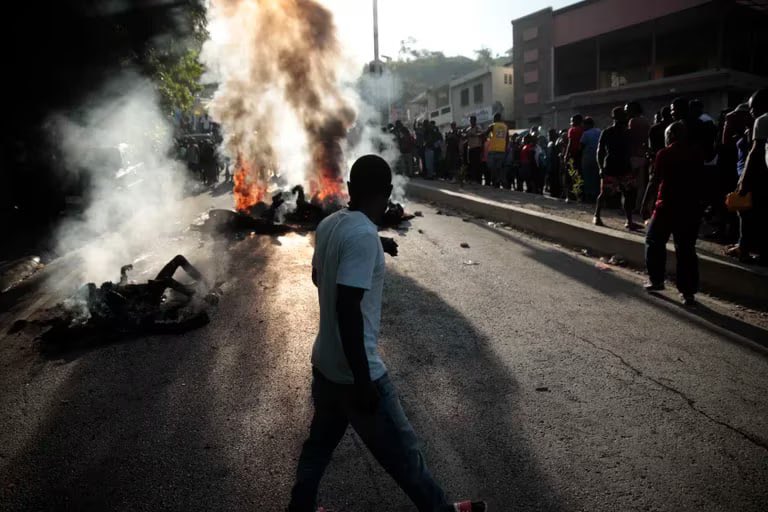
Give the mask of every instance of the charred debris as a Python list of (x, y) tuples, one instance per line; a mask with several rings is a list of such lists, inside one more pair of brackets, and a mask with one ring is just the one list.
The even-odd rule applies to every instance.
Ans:
[[(307, 200), (303, 188), (299, 185), (287, 192), (279, 192), (273, 196), (271, 204), (260, 202), (253, 206), (247, 211), (241, 211), (225, 209), (212, 209), (198, 222), (191, 227), (196, 230), (214, 235), (241, 237), (248, 234), (280, 236), (290, 232), (305, 233), (314, 231), (319, 223), (327, 216), (343, 207), (341, 203), (324, 201), (314, 198)], [(409, 227), (405, 223), (416, 216), (406, 212), (401, 204), (390, 202), (379, 229), (401, 229)]]

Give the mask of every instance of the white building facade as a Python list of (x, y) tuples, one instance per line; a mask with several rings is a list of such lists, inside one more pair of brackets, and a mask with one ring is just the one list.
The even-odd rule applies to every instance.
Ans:
[(504, 120), (514, 120), (514, 77), (512, 67), (500, 66), (490, 66), (483, 69), (470, 73), (452, 81), (450, 85), (450, 99), (453, 121), (460, 126), (468, 125), (470, 116), (476, 116), (478, 124), (485, 124), (490, 123), (496, 113), (501, 113)]

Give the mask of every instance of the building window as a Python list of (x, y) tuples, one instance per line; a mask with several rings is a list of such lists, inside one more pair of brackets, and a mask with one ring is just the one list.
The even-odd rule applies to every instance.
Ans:
[(469, 89), (462, 89), (461, 92), (461, 98), (460, 100), (461, 106), (468, 106), (469, 104)]
[(510, 74), (505, 75), (508, 77), (508, 85), (513, 85), (513, 76), (514, 75)]
[(440, 112), (442, 114), (447, 114), (451, 112), (451, 107), (449, 106), (441, 109)]
[(484, 102), (483, 101), (483, 84), (478, 84), (474, 86), (473, 90), (473, 94), (474, 102), (475, 104)]
[(538, 92), (533, 92), (531, 93), (526, 93), (524, 96), (524, 104), (528, 105), (535, 104), (539, 103), (539, 97)]
[(531, 70), (533, 71), (528, 71), (524, 73), (524, 83), (527, 84), (532, 84), (538, 82), (539, 78), (539, 74), (538, 70)]
[(438, 117), (440, 113), (439, 110), (436, 110), (430, 113), (430, 118), (434, 118)]
[(539, 52), (538, 48), (536, 48), (529, 50), (525, 51), (523, 57), (524, 63), (528, 63), (537, 61), (539, 57)]
[(534, 26), (524, 30), (523, 33), (523, 41), (527, 42), (528, 41), (532, 40), (538, 37), (538, 26)]

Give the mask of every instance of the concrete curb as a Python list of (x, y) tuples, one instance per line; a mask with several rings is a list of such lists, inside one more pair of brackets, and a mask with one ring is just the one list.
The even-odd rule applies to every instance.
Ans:
[[(613, 230), (592, 225), (487, 199), (472, 194), (457, 192), (412, 180), (407, 184), (407, 194), (411, 197), (433, 202), (464, 211), (493, 221), (504, 222), (515, 228), (532, 233), (568, 246), (586, 248), (600, 255), (622, 255), (632, 267), (645, 268), (644, 242), (640, 238)], [(768, 303), (768, 273), (762, 269), (753, 269), (706, 255), (699, 254), (701, 282), (702, 290), (719, 296), (752, 302)], [(673, 275), (676, 263), (673, 245), (667, 247), (667, 271)]]

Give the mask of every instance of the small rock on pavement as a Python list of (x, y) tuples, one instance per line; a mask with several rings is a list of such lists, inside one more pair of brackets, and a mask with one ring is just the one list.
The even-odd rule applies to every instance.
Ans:
[(414, 214), (414, 216), (419, 217), (423, 217), (423, 213), (420, 211), (415, 211)]
[(537, 387), (535, 390), (535, 391), (540, 392), (548, 392), (550, 391), (548, 387)]
[(619, 255), (613, 255), (608, 261), (609, 264), (617, 266), (626, 266), (627, 262), (627, 260), (621, 256)]
[(422, 229), (418, 229), (418, 233), (421, 234), (425, 233), (424, 232)]
[(436, 210), (436, 215), (443, 215), (443, 211), (441, 210)]
[(460, 245), (461, 247), (466, 249), (470, 248), (469, 244), (465, 242), (462, 242)]

